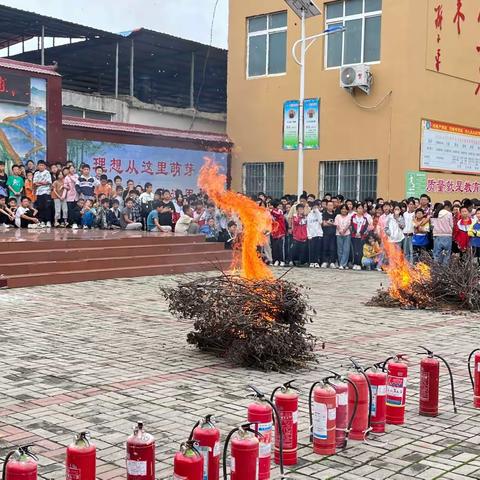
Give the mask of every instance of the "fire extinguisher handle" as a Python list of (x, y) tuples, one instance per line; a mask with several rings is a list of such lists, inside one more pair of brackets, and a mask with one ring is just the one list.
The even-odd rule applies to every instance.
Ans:
[(429, 357), (432, 357), (434, 355), (432, 351), (427, 348), (422, 346), (418, 346), (418, 347), (426, 351), (424, 352), (417, 353), (417, 355), (421, 355), (426, 353)]
[(249, 384), (248, 386), (247, 384), (247, 389), (251, 389), (254, 393), (254, 396), (259, 399), (263, 399), (265, 396), (265, 394), (259, 390), (259, 389), (254, 386)]
[(31, 447), (35, 447), (34, 446), (33, 444), (26, 444), (28, 445), (20, 446), (18, 450), (22, 453), (28, 456), (37, 461), (38, 461), (38, 457), (32, 452), (30, 450)]

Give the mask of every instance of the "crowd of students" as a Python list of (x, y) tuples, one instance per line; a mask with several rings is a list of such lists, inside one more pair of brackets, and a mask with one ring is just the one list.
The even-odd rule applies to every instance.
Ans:
[[(384, 260), (382, 242), (391, 242), (403, 250), (407, 259), (413, 264), (423, 252), (430, 252), (436, 262), (448, 262), (452, 253), (461, 255), (470, 250), (480, 263), (480, 199), (470, 199), (440, 202), (433, 205), (428, 195), (396, 201), (386, 201), (381, 198), (356, 201), (328, 194), (321, 199), (305, 193), (297, 200), (296, 196), (286, 195), (277, 201), (260, 192), (256, 202), (270, 213), (272, 220), (272, 230), (265, 233), (267, 239), (261, 250), (264, 260), (276, 266), (306, 265), (312, 268), (325, 268), (381, 270)], [(152, 184), (136, 185), (130, 178), (125, 182), (119, 175), (110, 180), (102, 167), (96, 167), (92, 173), (89, 165), (82, 164), (78, 172), (72, 163), (47, 165), (42, 161), (13, 166), (11, 172), (6, 173), (4, 162), (0, 161), (0, 227), (6, 229), (11, 227), (35, 229), (44, 228), (123, 229), (196, 234), (203, 233), (208, 241), (224, 242), (227, 249), (240, 244), (242, 226), (238, 218), (220, 211), (202, 192), (185, 197), (180, 189), (173, 192), (162, 189), (153, 190)]]
[(480, 264), (480, 199), (470, 199), (439, 202), (432, 205), (430, 197), (425, 194), (417, 198), (410, 198), (399, 201), (386, 201), (381, 198), (356, 201), (346, 199), (341, 195), (334, 196), (327, 194), (321, 199), (305, 194), (297, 201), (296, 197), (286, 196), (276, 200), (259, 193), (257, 203), (271, 211), (272, 227), (269, 240), (262, 250), (265, 261), (276, 266), (308, 266), (312, 268), (330, 268), (381, 271), (386, 260), (383, 253), (382, 242), (389, 242), (401, 248), (409, 262), (415, 263), (423, 252), (429, 252), (437, 263), (448, 263), (452, 253), (461, 255), (470, 250)]
[(93, 174), (89, 165), (85, 164), (81, 165), (78, 172), (72, 163), (47, 165), (44, 161), (39, 161), (35, 164), (30, 161), (25, 165), (14, 165), (8, 174), (5, 170), (5, 163), (0, 160), (0, 227), (4, 229), (12, 228), (45, 229), (51, 228), (148, 230), (152, 232), (203, 233), (208, 241), (225, 242), (227, 248), (231, 248), (236, 234), (236, 223), (220, 212), (210, 203), (204, 194), (192, 194), (186, 199), (180, 190), (175, 191), (173, 196), (169, 190), (157, 189), (154, 193), (152, 184), (137, 185), (129, 178), (123, 186), (123, 179), (119, 176), (109, 179), (102, 167), (95, 167)]

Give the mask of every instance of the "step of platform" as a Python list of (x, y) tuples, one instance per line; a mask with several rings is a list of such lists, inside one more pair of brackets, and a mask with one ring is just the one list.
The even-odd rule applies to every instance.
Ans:
[(227, 270), (231, 262), (231, 252), (224, 249), (223, 243), (207, 243), (202, 235), (149, 234), (144, 232), (106, 231), (88, 231), (42, 232), (33, 234), (19, 230), (0, 237), (0, 274), (6, 278), (6, 287), (13, 288), (52, 284), (59, 284), (108, 279), (171, 274), (213, 270)]

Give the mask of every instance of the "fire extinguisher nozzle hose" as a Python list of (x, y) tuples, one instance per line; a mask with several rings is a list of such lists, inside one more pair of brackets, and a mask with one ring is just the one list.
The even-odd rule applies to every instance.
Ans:
[(457, 409), (455, 395), (454, 385), (453, 374), (451, 369), (448, 363), (442, 356), (436, 354), (433, 356), (441, 360), (445, 365), (448, 371), (450, 378), (451, 389), (452, 397), (452, 401), (453, 405), (454, 413), (457, 413)]
[(319, 381), (313, 383), (310, 389), (309, 394), (309, 400), (308, 404), (309, 410), (309, 422), (310, 438), (310, 442), (313, 441), (313, 419), (312, 404), (312, 400), (313, 394), (315, 387), (321, 383), (323, 383)]
[(472, 387), (473, 390), (475, 387), (474, 382), (474, 378), (472, 373), (471, 364), (471, 360), (474, 354), (478, 351), (480, 351), (480, 348), (476, 348), (478, 349), (474, 349), (470, 354), (467, 361), (468, 371)]
[(355, 394), (355, 399), (354, 408), (351, 416), (350, 417), (346, 432), (345, 433), (345, 439), (343, 447), (344, 448), (347, 446), (348, 438), (350, 432), (352, 427), (353, 421), (355, 417), (357, 410), (358, 406), (359, 394), (358, 389), (355, 383), (349, 379), (348, 378), (344, 378), (345, 381), (352, 386), (353, 389)]

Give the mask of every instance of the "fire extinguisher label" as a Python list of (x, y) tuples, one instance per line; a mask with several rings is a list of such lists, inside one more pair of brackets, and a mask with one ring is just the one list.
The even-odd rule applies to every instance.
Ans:
[(267, 423), (262, 423), (258, 424), (258, 432), (263, 435), (263, 438), (260, 438), (259, 453), (259, 457), (262, 458), (269, 457), (271, 454), (271, 449), (272, 427), (272, 421)]
[(336, 420), (336, 408), (332, 408), (334, 409), (328, 409), (328, 420)]
[(372, 385), (371, 388), (372, 397), (371, 406), (371, 414), (372, 416), (376, 416), (377, 406), (378, 386)]
[(213, 456), (215, 457), (219, 456), (221, 451), (220, 448), (220, 442), (217, 441), (214, 446), (213, 452)]
[(420, 384), (420, 399), (423, 401), (429, 401), (430, 397), (430, 376), (429, 372), (422, 371), (421, 373)]
[(292, 420), (293, 424), (297, 424), (298, 422), (298, 411), (294, 411), (292, 414)]
[(407, 379), (402, 377), (388, 376), (387, 379), (387, 385), (386, 389), (387, 393), (387, 405), (394, 405), (398, 406), (402, 405), (403, 401), (404, 393), (405, 388)]
[(293, 417), (296, 412), (283, 411), (280, 413), (281, 419), (283, 436), (284, 448), (288, 449), (292, 448), (293, 432), (293, 423), (294, 425)]
[(385, 396), (387, 391), (387, 386), (385, 385), (380, 385), (378, 386), (377, 387), (377, 396)]
[(480, 362), (478, 363), (477, 364), (477, 372), (480, 372)]
[(196, 447), (200, 453), (203, 457), (204, 458), (203, 467), (203, 480), (208, 480), (208, 474), (209, 454), (209, 447), (203, 446)]
[(76, 465), (68, 465), (67, 468), (66, 476), (66, 480), (81, 480), (81, 472)]
[(327, 406), (326, 404), (314, 402), (313, 407), (313, 434), (314, 438), (321, 439), (327, 439)]
[(146, 476), (147, 472), (147, 462), (145, 461), (141, 461), (127, 460), (127, 471), (129, 475), (133, 475)]
[(337, 394), (337, 406), (346, 406), (348, 402), (348, 392), (342, 392), (344, 393)]

